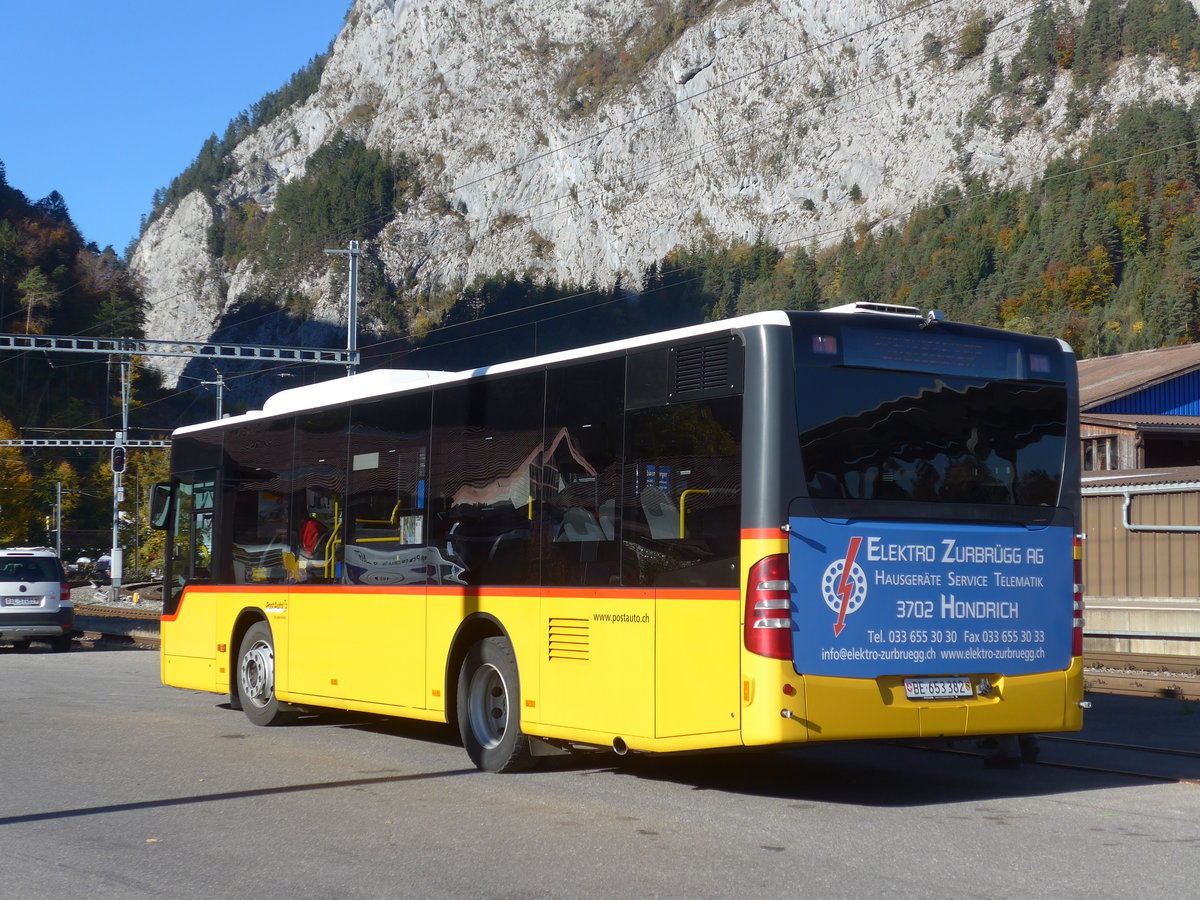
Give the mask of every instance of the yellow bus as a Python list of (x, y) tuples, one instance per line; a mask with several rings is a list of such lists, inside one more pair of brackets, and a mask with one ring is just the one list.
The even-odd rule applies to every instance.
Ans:
[(494, 772), (526, 769), (541, 755), (584, 746), (653, 753), (872, 738), (934, 738), (1073, 730), (1081, 726), (1082, 693), (1077, 398), (1074, 357), (1063, 342), (956, 324), (905, 307), (861, 306), (824, 312), (769, 312), (462, 372), (379, 370), (277, 393), (259, 411), (178, 429), (173, 438), (172, 482), (156, 489), (155, 520), (169, 531), (160, 674), (168, 686), (223, 693), (255, 723), (266, 726), (305, 709), (330, 707), (455, 724), (475, 765)]

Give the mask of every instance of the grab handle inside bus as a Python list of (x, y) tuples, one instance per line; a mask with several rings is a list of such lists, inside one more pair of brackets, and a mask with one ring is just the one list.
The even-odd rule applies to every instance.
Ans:
[(683, 491), (680, 496), (679, 521), (679, 538), (683, 540), (686, 536), (686, 511), (687, 499), (689, 495), (707, 495), (711, 491), (704, 489), (689, 489)]

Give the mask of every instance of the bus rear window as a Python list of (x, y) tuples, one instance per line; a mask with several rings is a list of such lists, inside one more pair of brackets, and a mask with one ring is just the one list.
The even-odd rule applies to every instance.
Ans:
[(1039, 506), (1057, 506), (1065, 452), (1067, 396), (1064, 385), (1015, 380), (992, 380), (874, 369), (806, 367), (797, 370), (800, 451), (810, 498)]

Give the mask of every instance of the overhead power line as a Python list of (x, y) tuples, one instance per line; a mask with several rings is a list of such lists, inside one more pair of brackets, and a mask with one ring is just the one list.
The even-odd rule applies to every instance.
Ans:
[(113, 439), (7, 439), (0, 441), (0, 446), (30, 448), (109, 448), (117, 446), (139, 449), (169, 448), (172, 443), (168, 440), (130, 439), (121, 440)]
[(252, 360), (257, 359), (347, 366), (359, 363), (357, 351), (322, 348), (305, 348), (259, 345), (169, 341), (120, 338), (99, 338), (17, 334), (0, 334), (0, 350), (32, 351), (36, 350), (60, 353), (80, 353), (137, 356), (195, 357), (229, 360)]

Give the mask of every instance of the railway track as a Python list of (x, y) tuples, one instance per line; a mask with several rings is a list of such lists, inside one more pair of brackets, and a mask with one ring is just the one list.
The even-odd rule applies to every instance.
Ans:
[(1194, 759), (1200, 759), (1200, 750), (1141, 745), (1118, 742), (1096, 740), (1072, 736), (1055, 735), (1042, 735), (1040, 741), (1046, 742), (1131, 751)]
[[(1200, 752), (1184, 749), (1120, 743), (1054, 734), (1041, 734), (1038, 738), (1042, 751), (1036, 759), (1024, 765), (1136, 778), (1173, 783), (1200, 784), (1200, 778), (1195, 777)], [(927, 752), (974, 758), (985, 761), (987, 754), (960, 746), (910, 745)], [(1083, 752), (1076, 760), (1060, 758), (1072, 749)], [(1110, 751), (1110, 755), (1100, 755)]]
[(1200, 700), (1200, 657), (1105, 652), (1085, 653), (1085, 690), (1105, 693), (1187, 700)]
[(75, 603), (75, 612), (77, 616), (146, 620), (157, 621), (161, 616), (161, 610), (156, 608), (118, 607)]
[[(157, 649), (160, 644), (157, 627), (161, 612), (157, 607), (141, 608), (134, 606), (115, 607), (95, 604), (75, 603), (76, 628), (79, 633), (79, 640), (94, 647), (133, 646)], [(147, 623), (140, 628), (140, 623)]]
[(1200, 785), (1200, 778), (1196, 778), (1197, 765), (1196, 760), (1200, 760), (1200, 752), (1188, 749), (1123, 743), (1056, 734), (1038, 736), (1043, 748), (1058, 746), (1063, 749), (1078, 748), (1086, 753), (1116, 751), (1105, 763), (1040, 758), (1035, 764), (1048, 767), (1141, 778), (1150, 780)]

